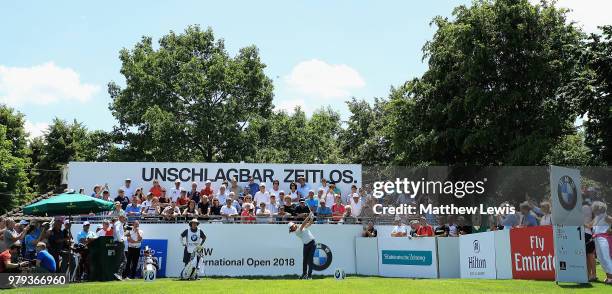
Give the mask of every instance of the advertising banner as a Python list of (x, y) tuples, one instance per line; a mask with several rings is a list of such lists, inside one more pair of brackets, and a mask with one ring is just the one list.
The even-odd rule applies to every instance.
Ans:
[(551, 166), (550, 171), (550, 181), (551, 189), (553, 233), (556, 262), (555, 266), (556, 270), (555, 280), (559, 282), (567, 282), (584, 283), (588, 282), (586, 263), (586, 253), (585, 249), (582, 207), (581, 183), (580, 170)]
[(141, 245), (141, 253), (140, 258), (138, 264), (138, 269), (137, 276), (141, 277), (141, 273), (140, 269), (142, 269), (143, 257), (143, 252), (145, 247), (148, 246), (151, 250), (152, 255), (157, 258), (159, 268), (157, 273), (157, 277), (166, 277), (166, 270), (167, 254), (168, 240), (150, 239), (143, 239)]
[(510, 230), (510, 236), (512, 267), (512, 278), (517, 279), (542, 280), (555, 280), (554, 261), (553, 231), (552, 226), (535, 226), (537, 227), (516, 228)]
[(427, 278), (438, 278), (437, 261), (436, 241), (435, 237), (427, 237), (414, 239), (404, 238), (378, 238), (379, 260), (379, 270), (381, 276), (390, 277)]
[(493, 231), (473, 234), (463, 235), (459, 237), (461, 278), (492, 279), (496, 279), (496, 266), (495, 243), (495, 236)]
[(205, 181), (210, 180), (216, 189), (225, 179), (229, 182), (235, 176), (242, 188), (247, 182), (250, 175), (254, 178), (255, 183), (265, 183), (271, 187), (273, 180), (278, 179), (282, 190), (289, 191), (289, 184), (302, 176), (313, 190), (321, 186), (320, 182), (323, 177), (329, 182), (335, 182), (337, 187), (341, 189), (343, 194), (351, 191), (351, 185), (361, 186), (361, 165), (349, 164), (271, 164), (249, 163), (168, 163), (146, 162), (70, 162), (68, 166), (68, 173), (67, 177), (68, 187), (76, 191), (80, 188), (84, 188), (87, 194), (91, 193), (94, 185), (108, 183), (111, 188), (111, 194), (116, 189), (122, 186), (126, 178), (131, 178), (133, 188), (144, 187), (147, 191), (152, 185), (153, 179), (159, 179), (161, 186), (172, 187), (175, 180), (181, 180), (183, 188), (190, 189), (191, 182), (197, 182), (201, 190)]

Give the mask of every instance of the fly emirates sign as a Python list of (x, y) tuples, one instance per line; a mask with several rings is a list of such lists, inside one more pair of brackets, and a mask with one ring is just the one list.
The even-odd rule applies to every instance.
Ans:
[(551, 226), (537, 226), (539, 227), (518, 228), (510, 230), (512, 268), (513, 278), (518, 279), (555, 280), (554, 263), (553, 231)]

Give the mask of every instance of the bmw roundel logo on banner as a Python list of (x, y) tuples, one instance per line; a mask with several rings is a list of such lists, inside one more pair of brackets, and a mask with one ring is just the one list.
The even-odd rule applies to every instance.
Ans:
[(314, 262), (313, 270), (320, 271), (322, 271), (326, 269), (331, 265), (332, 261), (332, 253), (330, 248), (324, 244), (320, 243), (318, 243), (317, 242), (315, 251), (313, 257), (313, 264)]
[(564, 175), (559, 179), (558, 183), (558, 187), (557, 191), (559, 202), (564, 209), (569, 211), (573, 210), (577, 202), (577, 191), (576, 186), (573, 180), (570, 176)]

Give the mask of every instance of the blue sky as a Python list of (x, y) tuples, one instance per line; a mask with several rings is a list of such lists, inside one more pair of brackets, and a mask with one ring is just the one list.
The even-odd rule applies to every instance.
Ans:
[[(224, 38), (229, 52), (233, 55), (239, 48), (253, 44), (259, 48), (268, 76), (275, 81), (275, 106), (286, 110), (300, 104), (309, 113), (321, 106), (330, 105), (346, 118), (347, 112), (344, 102), (353, 96), (370, 100), (374, 97), (386, 97), (391, 87), (421, 74), (427, 66), (422, 62), (422, 46), (432, 35), (435, 29), (428, 25), (435, 15), (450, 16), (453, 7), (470, 1), (435, 0), (431, 1), (107, 1), (100, 2), (82, 1), (4, 1), (0, 5), (0, 103), (8, 104), (26, 115), (28, 130), (36, 137), (54, 117), (84, 122), (88, 128), (109, 130), (116, 123), (108, 108), (110, 100), (105, 87), (109, 80), (124, 84), (117, 52), (124, 47), (130, 48), (144, 35), (157, 39), (171, 30), (182, 31), (190, 24), (212, 27), (217, 38)], [(571, 15), (589, 31), (599, 24), (612, 22), (606, 11), (612, 11), (611, 1), (603, 0), (560, 1), (561, 5), (575, 10)]]

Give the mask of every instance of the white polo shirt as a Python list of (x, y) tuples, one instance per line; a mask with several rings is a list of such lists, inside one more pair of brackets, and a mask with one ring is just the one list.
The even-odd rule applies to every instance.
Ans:
[(308, 228), (301, 230), (298, 228), (295, 232), (296, 236), (297, 236), (302, 240), (303, 244), (307, 244), (315, 239), (314, 238), (314, 237)]

